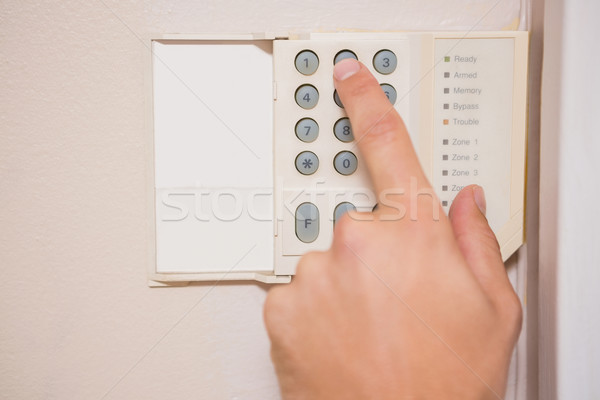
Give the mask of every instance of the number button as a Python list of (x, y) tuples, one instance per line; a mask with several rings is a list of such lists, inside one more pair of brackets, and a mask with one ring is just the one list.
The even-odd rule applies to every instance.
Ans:
[(307, 202), (299, 205), (295, 213), (295, 225), (296, 235), (301, 242), (310, 243), (317, 239), (319, 232), (319, 210), (314, 204)]
[(334, 134), (336, 138), (343, 142), (350, 142), (354, 139), (350, 122), (348, 118), (341, 118), (335, 123), (334, 128)]
[(358, 60), (358, 59), (355, 53), (349, 50), (345, 49), (337, 53), (335, 57), (334, 58), (334, 64), (335, 64), (344, 59), (351, 58)]
[(317, 156), (312, 152), (308, 151), (304, 151), (297, 156), (295, 162), (296, 168), (301, 174), (306, 175), (311, 175), (317, 171), (319, 164), (319, 160)]
[(317, 139), (319, 132), (319, 127), (316, 121), (310, 118), (303, 118), (296, 124), (295, 129), (296, 136), (302, 141), (307, 143), (312, 142)]
[(334, 93), (334, 101), (340, 108), (344, 108), (343, 103), (341, 101), (337, 92), (337, 90), (335, 90)]
[(314, 86), (306, 84), (301, 86), (296, 90), (295, 97), (297, 104), (301, 107), (305, 109), (312, 109), (318, 104), (319, 94), (317, 90)]
[(304, 50), (299, 53), (296, 57), (295, 62), (296, 69), (303, 75), (311, 75), (316, 72), (319, 65), (319, 60), (317, 55), (313, 52), (309, 50)]
[(381, 84), (380, 86), (386, 95), (391, 104), (395, 104), (395, 103), (397, 99), (397, 93), (394, 87), (388, 84)]
[(342, 151), (335, 156), (334, 161), (334, 167), (339, 174), (346, 175), (350, 175), (356, 171), (357, 167), (357, 158), (352, 152), (348, 151)]
[(390, 74), (396, 70), (397, 64), (397, 57), (392, 51), (388, 50), (382, 50), (375, 54), (373, 61), (373, 65), (376, 71), (380, 73), (385, 75)]

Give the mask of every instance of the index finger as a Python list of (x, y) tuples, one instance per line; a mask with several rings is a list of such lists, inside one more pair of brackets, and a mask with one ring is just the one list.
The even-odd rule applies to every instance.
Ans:
[(375, 78), (363, 64), (353, 59), (344, 59), (336, 64), (334, 68), (334, 84), (348, 116), (351, 122), (354, 136), (363, 159), (368, 169), (375, 189), (378, 194), (391, 189), (398, 189), (409, 195), (411, 178), (417, 178), (417, 188), (430, 187), (421, 167), (405, 125), (402, 119), (388, 99)]

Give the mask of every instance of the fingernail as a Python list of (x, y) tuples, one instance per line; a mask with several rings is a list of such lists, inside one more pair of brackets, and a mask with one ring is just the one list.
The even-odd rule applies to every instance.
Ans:
[(486, 203), (485, 194), (483, 189), (481, 186), (475, 185), (473, 188), (473, 192), (474, 200), (482, 214), (485, 216), (486, 214)]
[(342, 81), (348, 78), (360, 70), (360, 65), (357, 60), (350, 58), (347, 59), (344, 59), (335, 64), (334, 69), (334, 76), (337, 80)]

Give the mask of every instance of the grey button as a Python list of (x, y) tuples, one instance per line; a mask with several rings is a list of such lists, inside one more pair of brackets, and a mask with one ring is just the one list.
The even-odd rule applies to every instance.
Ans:
[(337, 172), (343, 175), (349, 175), (355, 172), (357, 168), (357, 158), (352, 152), (348, 151), (342, 151), (335, 156), (334, 161), (334, 166)]
[(373, 61), (373, 66), (379, 73), (384, 74), (389, 74), (395, 71), (397, 64), (397, 57), (392, 51), (388, 50), (381, 50), (374, 56)]
[(336, 138), (343, 142), (351, 142), (354, 138), (349, 118), (341, 118), (335, 123), (334, 128), (334, 134)]
[(343, 202), (339, 204), (335, 207), (334, 214), (334, 224), (338, 220), (347, 212), (351, 210), (356, 210), (356, 207), (352, 204), (348, 202)]
[(351, 58), (358, 60), (358, 59), (355, 53), (351, 51), (346, 49), (341, 51), (337, 53), (334, 59), (334, 64), (344, 59)]
[(337, 90), (335, 90), (334, 93), (334, 101), (340, 108), (344, 108), (344, 107), (339, 96), (337, 92)]
[(310, 118), (304, 118), (297, 122), (295, 127), (295, 131), (296, 135), (301, 141), (306, 142), (312, 142), (317, 139), (319, 132), (319, 126), (316, 121)]
[(319, 60), (316, 54), (309, 50), (304, 50), (299, 53), (296, 57), (295, 62), (296, 69), (303, 75), (312, 75), (317, 69), (319, 65)]
[(390, 104), (395, 104), (397, 97), (397, 93), (394, 87), (388, 84), (381, 84), (380, 86), (388, 98), (388, 100), (392, 103)]
[(312, 109), (318, 104), (319, 94), (317, 90), (314, 86), (306, 84), (301, 86), (296, 90), (295, 97), (297, 104), (301, 107), (305, 109)]
[(296, 167), (299, 172), (305, 175), (310, 175), (317, 171), (319, 164), (319, 160), (317, 156), (312, 152), (308, 151), (304, 151), (297, 156), (295, 162)]
[(299, 205), (295, 213), (295, 228), (298, 239), (305, 243), (311, 243), (317, 239), (319, 232), (319, 211), (315, 205), (307, 202)]

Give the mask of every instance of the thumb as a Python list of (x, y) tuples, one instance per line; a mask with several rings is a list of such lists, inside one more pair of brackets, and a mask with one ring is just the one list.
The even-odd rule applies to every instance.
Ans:
[(467, 263), (484, 290), (491, 295), (499, 294), (507, 289), (510, 284), (502, 259), (499, 246), (495, 235), (491, 229), (485, 216), (486, 203), (483, 188), (477, 185), (470, 185), (461, 190), (452, 203), (449, 215), (454, 234), (460, 249)]

